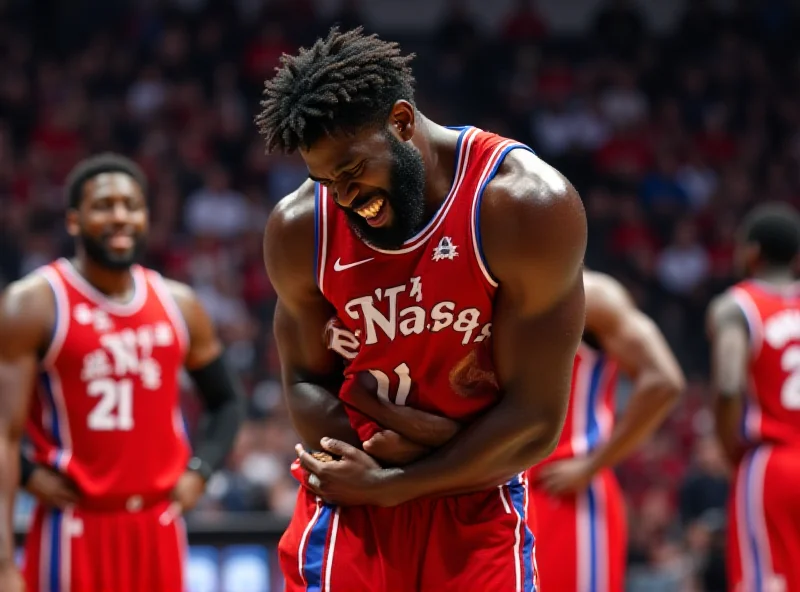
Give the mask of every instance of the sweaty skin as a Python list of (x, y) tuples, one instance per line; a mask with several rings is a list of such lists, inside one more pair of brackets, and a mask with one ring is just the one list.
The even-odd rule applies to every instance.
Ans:
[[(356, 446), (360, 445), (334, 393), (342, 371), (320, 337), (334, 311), (315, 284), (313, 183), (307, 183), (281, 201), (270, 217), (265, 233), (265, 265), (279, 297), (275, 325), (287, 402), (294, 423), (306, 447), (317, 448), (316, 443), (343, 460), (323, 464), (300, 450), (301, 464), (319, 479), (315, 491), (329, 501), (342, 504), (370, 504), (390, 506), (423, 496), (450, 494), (485, 489), (504, 482), (548, 455), (557, 443), (565, 417), (574, 355), (580, 342), (585, 314), (582, 266), (586, 242), (586, 216), (577, 192), (559, 173), (531, 153), (512, 150), (485, 191), (480, 214), (484, 253), (491, 271), (499, 282), (493, 317), (493, 354), (502, 394), (497, 404), (459, 433), (447, 445), (402, 468), (383, 469)], [(390, 117), (389, 131), (403, 141), (413, 141), (426, 160), (428, 202), (444, 199), (447, 175), (440, 168), (454, 161), (455, 144), (451, 132), (424, 118), (405, 101), (397, 101)], [(327, 138), (317, 154), (344, 153), (348, 144), (361, 142), (358, 133), (355, 138)], [(339, 194), (352, 204), (360, 189), (348, 178)], [(321, 169), (324, 156), (316, 160), (304, 154), (309, 170)], [(372, 142), (374, 131), (364, 134)]]

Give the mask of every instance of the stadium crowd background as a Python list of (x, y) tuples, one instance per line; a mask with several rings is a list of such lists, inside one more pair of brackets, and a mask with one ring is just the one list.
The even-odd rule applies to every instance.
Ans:
[[(800, 201), (800, 68), (796, 14), (785, 0), (715, 2), (694, 0), (666, 25), (627, 0), (579, 3), (587, 14), (582, 25), (565, 32), (531, 1), (503, 2), (491, 28), (463, 2), (442, 0), (440, 15), (416, 29), (408, 13), (419, 1), (394, 4), (407, 25), (389, 35), (417, 54), (418, 106), (439, 122), (474, 125), (525, 141), (572, 180), (586, 202), (590, 231), (587, 265), (619, 277), (666, 334), (690, 380), (682, 403), (658, 435), (618, 470), (630, 509), (630, 590), (713, 590), (727, 484), (726, 468), (712, 438), (703, 317), (708, 298), (733, 280), (733, 234), (743, 211), (760, 199)], [(334, 22), (385, 32), (389, 16), (376, 25), (376, 0), (367, 9), (355, 0), (333, 2), (304, 0), (38, 1), (4, 0), (0, 12), (0, 287), (68, 250), (61, 183), (70, 166), (89, 153), (111, 149), (133, 156), (150, 175), (152, 224), (148, 264), (197, 288), (227, 344), (229, 356), (249, 387), (249, 417), (225, 470), (214, 477), (198, 513), (267, 511), (289, 516), (297, 487), (287, 471), (295, 439), (282, 404), (271, 324), (275, 295), (264, 272), (261, 254), (262, 230), (271, 206), (307, 176), (300, 158), (266, 157), (252, 121), (264, 78), (269, 76), (281, 53), (309, 43)], [(197, 417), (197, 405), (187, 392), (186, 413), (190, 428)], [(31, 505), (24, 497), (17, 510), (22, 516)]]

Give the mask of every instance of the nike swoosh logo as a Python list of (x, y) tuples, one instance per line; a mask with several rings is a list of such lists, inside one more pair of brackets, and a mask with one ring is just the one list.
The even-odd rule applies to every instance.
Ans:
[(368, 262), (373, 260), (375, 258), (370, 258), (343, 265), (339, 257), (335, 262), (333, 267), (335, 271), (339, 272)]

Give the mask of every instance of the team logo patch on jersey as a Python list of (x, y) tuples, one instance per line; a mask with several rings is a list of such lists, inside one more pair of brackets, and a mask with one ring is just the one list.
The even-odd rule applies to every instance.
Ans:
[(84, 303), (78, 303), (73, 310), (73, 317), (78, 324), (83, 325), (93, 325), (95, 331), (102, 333), (102, 332), (111, 331), (114, 327), (113, 322), (106, 311), (99, 309), (93, 309)]
[(440, 241), (438, 245), (434, 247), (432, 261), (438, 261), (446, 259), (453, 261), (458, 254), (456, 245), (454, 245), (450, 237), (443, 237)]

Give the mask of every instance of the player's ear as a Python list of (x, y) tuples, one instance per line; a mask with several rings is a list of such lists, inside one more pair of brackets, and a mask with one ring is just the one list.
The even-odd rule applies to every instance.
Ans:
[(77, 237), (80, 233), (79, 218), (79, 212), (75, 209), (71, 208), (67, 210), (65, 222), (65, 226), (68, 234), (73, 237)]
[(416, 123), (414, 107), (408, 101), (400, 99), (395, 103), (389, 116), (389, 124), (402, 141), (407, 141), (411, 139), (415, 132), (415, 125)]

